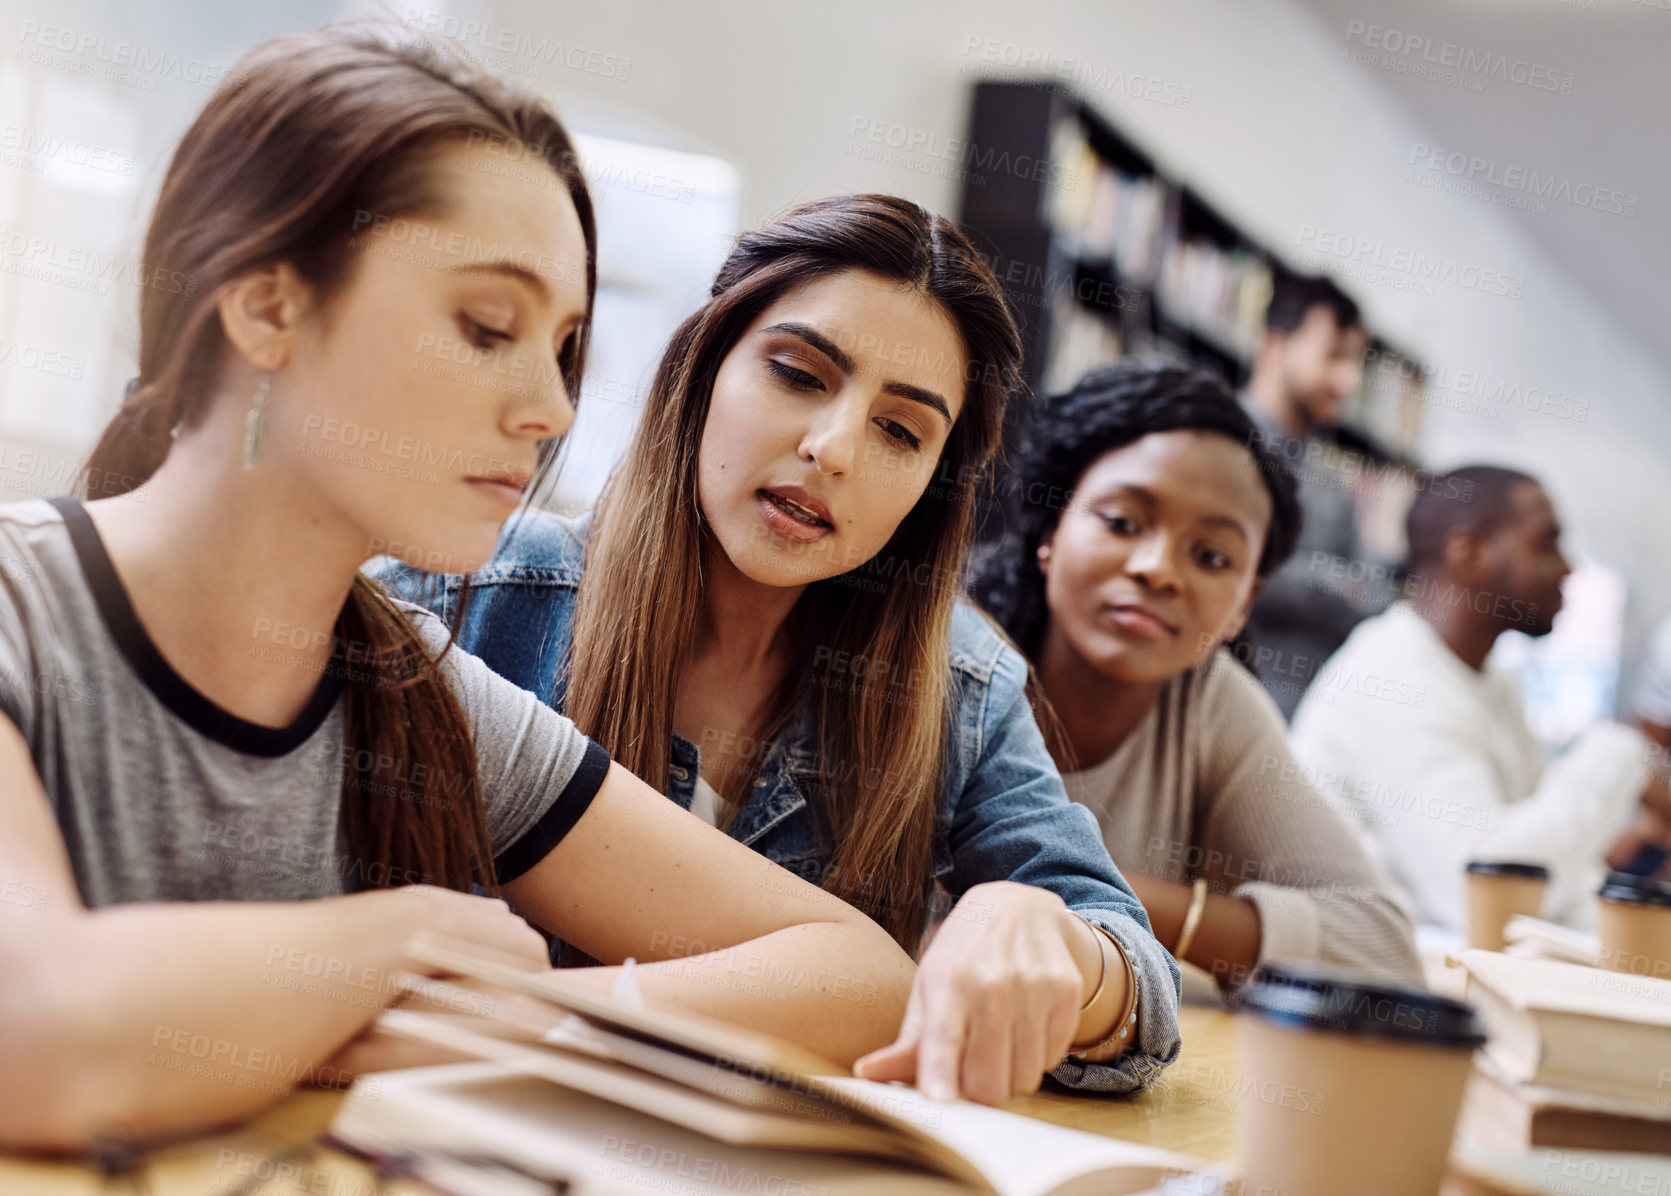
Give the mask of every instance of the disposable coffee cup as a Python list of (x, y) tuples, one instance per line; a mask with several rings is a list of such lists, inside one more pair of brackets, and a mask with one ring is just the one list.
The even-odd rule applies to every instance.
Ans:
[(1325, 971), (1266, 965), (1238, 997), (1239, 1110), (1238, 1131), (1242, 1196), (1433, 1196), (1441, 1187), (1474, 1050), (1486, 1041), (1483, 1026), (1469, 1004), (1419, 990), (1380, 985)]
[(1611, 872), (1598, 893), (1597, 930), (1601, 945), (1598, 964), (1609, 970), (1671, 979), (1671, 884), (1623, 873)]
[(1468, 943), (1469, 947), (1499, 951), (1507, 945), (1503, 930), (1510, 919), (1518, 915), (1538, 916), (1550, 878), (1549, 868), (1539, 864), (1517, 862), (1476, 860), (1467, 864)]

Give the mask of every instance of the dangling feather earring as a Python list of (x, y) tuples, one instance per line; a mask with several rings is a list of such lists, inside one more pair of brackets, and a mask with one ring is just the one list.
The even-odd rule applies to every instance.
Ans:
[(270, 389), (271, 371), (262, 375), (252, 406), (246, 417), (246, 427), (243, 452), (243, 467), (246, 471), (253, 470), (260, 453), (265, 438), (267, 423), (266, 407)]

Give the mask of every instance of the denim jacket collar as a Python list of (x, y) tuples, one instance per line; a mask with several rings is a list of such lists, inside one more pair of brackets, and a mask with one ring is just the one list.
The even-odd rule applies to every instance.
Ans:
[[(746, 845), (751, 845), (779, 824), (804, 808), (808, 803), (795, 778), (801, 761), (806, 760), (811, 728), (810, 712), (803, 706), (791, 719), (770, 747), (748, 792), (729, 829), (729, 835)], [(672, 739), (672, 761), (669, 773), (667, 795), (687, 810), (691, 808), (700, 767), (700, 747), (675, 733)]]

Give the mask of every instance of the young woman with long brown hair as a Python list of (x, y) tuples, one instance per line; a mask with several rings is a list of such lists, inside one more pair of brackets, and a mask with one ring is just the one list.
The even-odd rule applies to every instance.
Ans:
[[(547, 944), (501, 900), (605, 962), (637, 957), (644, 992), (785, 1036), (843, 1062), (889, 1041), (907, 1005), (911, 960), (873, 921), (673, 808), (556, 713), (456, 650), (433, 615), (392, 601), (358, 568), (392, 546), (455, 570), (486, 557), (548, 446), (571, 424), (594, 285), (592, 210), (566, 134), (539, 98), (487, 76), (456, 52), (399, 34), (340, 28), (272, 41), (251, 52), (186, 133), (169, 167), (146, 240), (145, 261), (168, 284), (143, 291), (138, 379), (89, 461), (86, 497), (0, 506), (0, 882), (0, 1089), (9, 1095), (0, 1144), (69, 1147), (110, 1135), (150, 1136), (244, 1116), (333, 1059), (397, 993), (390, 975), (431, 970), (409, 955), (414, 935), (435, 931), (543, 965)], [(727, 984), (739, 960), (783, 981), (762, 998)], [(670, 961), (692, 940), (731, 952)], [(736, 885), (772, 891), (771, 901), (732, 901)]]
[[(1143, 1085), (1177, 1053), (1178, 974), (1082, 810), (1068, 801), (1025, 697), (1026, 662), (959, 594), (977, 486), (997, 448), (1006, 398), (1018, 385), (1020, 342), (998, 283), (954, 226), (903, 198), (850, 195), (808, 204), (740, 237), (703, 305), (676, 331), (658, 369), (635, 440), (594, 514), (575, 521), (534, 515), (509, 528), (494, 559), (475, 577), (459, 640), (496, 670), (555, 704), (642, 776), (666, 782), (668, 796), (785, 867), (872, 914), (908, 950), (920, 949), (936, 892), (958, 900), (923, 953), (907, 1020), (895, 1045), (861, 1062), (861, 1073), (991, 1102), (1035, 1089), (1046, 1072), (1078, 1086), (1122, 1091)], [(451, 615), (462, 587), (450, 580), (429, 600)], [(729, 899), (748, 904), (773, 898), (739, 879)], [(387, 575), (417, 596), (423, 579)]]

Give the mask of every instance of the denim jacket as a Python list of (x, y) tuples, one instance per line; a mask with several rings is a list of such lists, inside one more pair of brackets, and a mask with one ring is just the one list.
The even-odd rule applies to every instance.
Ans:
[[(1010, 880), (1051, 889), (1072, 909), (1112, 931), (1136, 969), (1140, 998), (1140, 1041), (1135, 1049), (1109, 1064), (1062, 1063), (1050, 1074), (1060, 1082), (1082, 1090), (1127, 1091), (1147, 1086), (1179, 1053), (1180, 969), (1154, 937), (1147, 914), (1109, 857), (1093, 814), (1068, 799), (1025, 694), (1026, 661), (974, 607), (959, 602), (952, 626), (953, 709), (947, 765), (938, 797), (933, 850), (933, 875), (954, 896), (983, 881)], [(562, 668), (569, 646), (590, 518), (568, 519), (528, 512), (510, 522), (493, 558), (475, 575), (457, 645), (560, 710), (564, 701)], [(812, 756), (811, 710), (796, 711), (765, 755), (756, 780), (728, 828), (732, 837), (814, 884), (819, 883), (835, 853), (832, 836), (796, 781)], [(399, 596), (427, 606), (451, 623), (465, 579), (455, 576), (436, 579), (386, 558), (369, 571)], [(699, 746), (675, 735), (665, 795), (689, 810), (699, 770)]]

